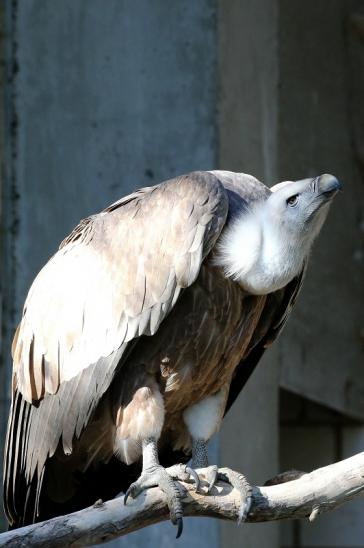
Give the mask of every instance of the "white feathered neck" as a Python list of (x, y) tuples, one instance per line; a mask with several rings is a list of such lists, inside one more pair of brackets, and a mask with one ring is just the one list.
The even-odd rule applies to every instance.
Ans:
[(275, 222), (267, 211), (266, 202), (256, 205), (252, 211), (245, 211), (236, 219), (230, 222), (223, 231), (218, 241), (215, 263), (223, 268), (225, 275), (235, 280), (247, 291), (253, 294), (263, 295), (277, 290), (283, 287), (293, 279), (302, 270), (303, 262), (307, 256), (312, 242), (297, 234), (287, 232), (281, 222)]

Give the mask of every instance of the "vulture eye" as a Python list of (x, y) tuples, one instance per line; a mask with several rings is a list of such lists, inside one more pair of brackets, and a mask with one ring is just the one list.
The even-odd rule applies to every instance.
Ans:
[(293, 207), (297, 204), (299, 196), (299, 194), (297, 194), (292, 196), (286, 200), (287, 205)]

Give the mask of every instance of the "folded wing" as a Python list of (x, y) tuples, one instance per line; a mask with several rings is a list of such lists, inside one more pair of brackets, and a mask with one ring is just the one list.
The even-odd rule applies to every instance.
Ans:
[(14, 338), (13, 349), (14, 371), (14, 397), (9, 421), (5, 462), (5, 504), (8, 516), (12, 520), (25, 513), (27, 502), (32, 498), (29, 490), (33, 490), (38, 498), (46, 459), (54, 454), (60, 439), (66, 454), (72, 452), (72, 440), (81, 434), (98, 402), (109, 386), (117, 368), (121, 366), (130, 348), (140, 335), (153, 335), (174, 305), (182, 289), (192, 284), (198, 275), (203, 260), (212, 248), (224, 225), (228, 211), (228, 200), (225, 189), (214, 175), (206, 172), (196, 172), (153, 187), (143, 189), (117, 202), (101, 213), (82, 221), (64, 242), (35, 279), (25, 303), (23, 316)]

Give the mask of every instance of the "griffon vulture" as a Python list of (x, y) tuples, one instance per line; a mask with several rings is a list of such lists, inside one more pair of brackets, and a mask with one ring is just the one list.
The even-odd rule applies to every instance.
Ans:
[[(245, 478), (230, 470), (208, 465), (206, 446), (262, 355), (281, 330), (296, 299), (312, 243), (322, 227), (332, 199), (342, 185), (332, 175), (281, 183), (270, 189), (252, 176), (224, 171), (195, 172), (138, 191), (116, 202), (100, 213), (84, 219), (63, 242), (32, 283), (13, 342), (13, 392), (5, 452), (4, 489), (5, 509), (11, 528), (63, 514), (126, 491), (125, 501), (151, 486), (159, 485), (167, 496), (172, 521), (182, 530), (181, 494), (175, 481), (188, 478), (200, 483), (194, 469), (205, 468), (210, 488), (219, 476), (238, 488), (242, 495), (241, 518), (249, 511), (250, 493)], [(185, 464), (192, 455), (191, 467)]]

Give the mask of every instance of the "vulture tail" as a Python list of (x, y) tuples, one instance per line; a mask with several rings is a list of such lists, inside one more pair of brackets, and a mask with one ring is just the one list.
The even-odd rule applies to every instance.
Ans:
[(25, 401), (19, 392), (15, 392), (12, 403), (9, 418), (8, 429), (5, 447), (4, 460), (3, 495), (5, 513), (9, 522), (11, 529), (31, 523), (36, 519), (36, 515), (38, 508), (36, 503), (38, 498), (42, 483), (42, 474), (38, 482), (37, 473), (32, 477), (30, 482), (26, 475), (25, 462), (25, 455), (27, 440), (28, 425), (31, 414), (32, 405)]

